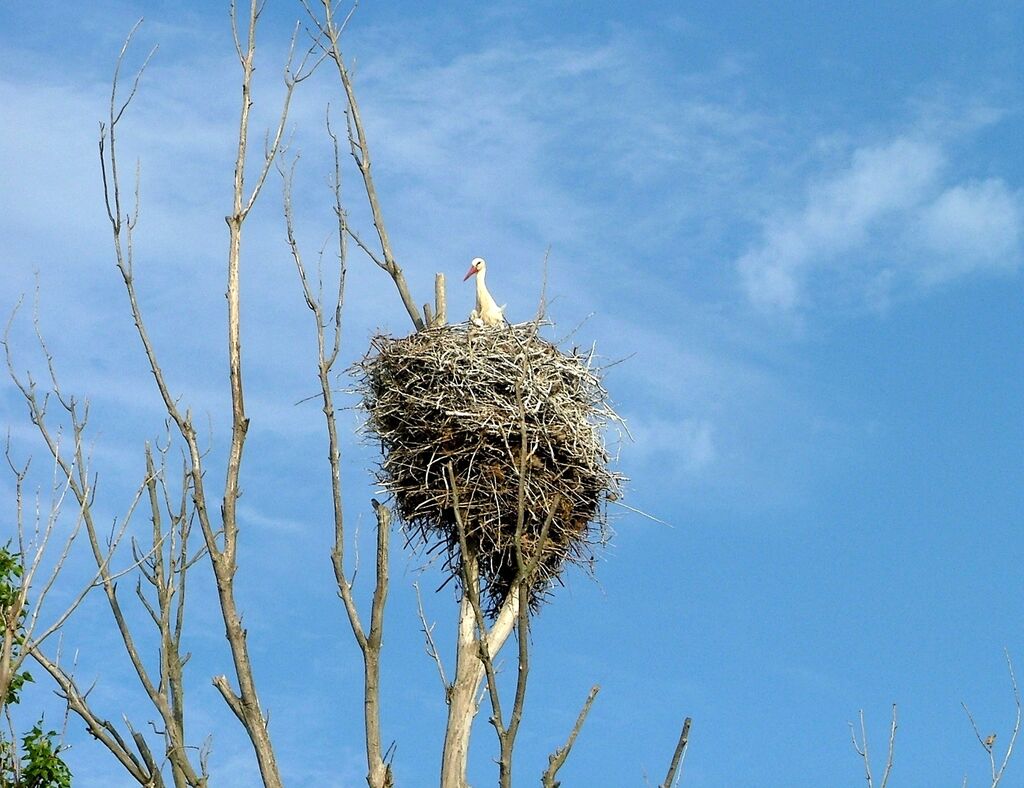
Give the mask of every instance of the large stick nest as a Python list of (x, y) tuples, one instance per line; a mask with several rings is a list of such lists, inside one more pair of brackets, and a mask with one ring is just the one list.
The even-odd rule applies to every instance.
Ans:
[[(594, 549), (607, 538), (606, 501), (617, 499), (623, 477), (610, 470), (603, 430), (618, 418), (610, 407), (591, 355), (567, 354), (539, 336), (537, 322), (489, 329), (460, 325), (430, 328), (401, 339), (376, 336), (367, 355), (356, 366), (370, 431), (381, 440), (383, 456), (378, 479), (391, 494), (412, 542), (445, 552), (445, 570), (461, 581), (460, 518), (469, 555), (476, 559), (488, 611), (494, 615), (520, 576), (521, 567), (537, 566), (528, 580), (530, 605), (536, 609), (559, 579), (566, 563), (592, 565)], [(517, 532), (521, 533), (519, 557), (516, 550)], [(547, 535), (539, 538), (550, 516)], [(455, 476), (454, 496), (448, 474)]]

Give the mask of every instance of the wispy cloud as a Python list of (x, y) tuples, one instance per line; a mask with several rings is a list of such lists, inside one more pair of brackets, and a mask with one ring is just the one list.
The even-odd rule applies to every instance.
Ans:
[[(891, 287), (900, 272), (913, 273), (915, 283), (945, 281), (974, 271), (1015, 268), (1021, 259), (1022, 199), (1001, 178), (950, 183), (950, 142), (911, 132), (882, 143), (855, 148), (845, 165), (808, 183), (801, 207), (775, 213), (764, 220), (760, 238), (735, 261), (745, 294), (752, 303), (767, 310), (791, 310), (815, 301), (810, 284), (819, 275), (826, 290), (860, 271), (862, 294), (870, 300)], [(836, 272), (834, 279), (824, 272), (830, 268)]]
[(932, 202), (924, 206), (908, 231), (912, 240), (919, 242), (928, 258), (922, 261), (920, 276), (925, 283), (938, 283), (981, 269), (1003, 270), (1015, 268), (1021, 260), (1021, 233), (1024, 226), (1024, 202), (1020, 191), (1013, 190), (999, 177), (979, 181), (969, 181), (947, 188)]
[(715, 440), (715, 426), (710, 420), (697, 418), (683, 418), (675, 420), (661, 418), (649, 420), (639, 413), (628, 416), (629, 428), (635, 443), (630, 452), (636, 459), (656, 464), (666, 475), (696, 474), (709, 468), (716, 459), (718, 451)]

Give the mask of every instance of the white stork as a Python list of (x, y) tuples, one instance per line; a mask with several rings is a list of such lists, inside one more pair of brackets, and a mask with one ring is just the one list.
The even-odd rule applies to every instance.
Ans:
[(472, 260), (470, 268), (465, 276), (464, 281), (475, 275), (477, 276), (476, 285), (476, 307), (470, 314), (470, 322), (479, 327), (504, 325), (506, 321), (503, 313), (505, 308), (504, 306), (499, 307), (487, 289), (485, 282), (486, 263), (483, 258), (477, 257)]

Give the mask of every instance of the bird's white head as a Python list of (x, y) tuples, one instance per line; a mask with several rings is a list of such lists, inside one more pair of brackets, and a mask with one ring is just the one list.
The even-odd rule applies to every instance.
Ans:
[(471, 261), (471, 265), (463, 281), (468, 280), (472, 275), (483, 273), (485, 270), (486, 264), (483, 258), (477, 257)]

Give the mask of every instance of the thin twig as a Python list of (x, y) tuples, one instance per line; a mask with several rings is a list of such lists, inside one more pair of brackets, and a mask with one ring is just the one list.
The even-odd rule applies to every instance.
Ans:
[(880, 788), (886, 788), (894, 763), (894, 748), (897, 725), (897, 706), (893, 703), (889, 740), (888, 745), (887, 758)]
[(446, 699), (450, 696), (451, 688), (446, 676), (442, 660), (433, 637), (434, 624), (428, 624), (423, 604), (419, 583), (414, 581), (413, 586), (416, 595), (418, 615), (421, 623), (421, 630), (424, 636), (426, 653), (434, 662), (438, 670), (439, 677), (444, 690)]
[(973, 716), (965, 702), (961, 704), (969, 720), (978, 742), (985, 751), (989, 761), (991, 778), (991, 788), (996, 788), (1001, 782), (1013, 752), (1020, 729), (1022, 717), (1022, 708), (1019, 690), (1009, 652), (1005, 649), (1004, 653), (1007, 663), (1015, 706), (1015, 717), (1014, 726), (1011, 732), (1005, 753), (1001, 761), (997, 764), (995, 745), (997, 738), (995, 732), (984, 738)]

